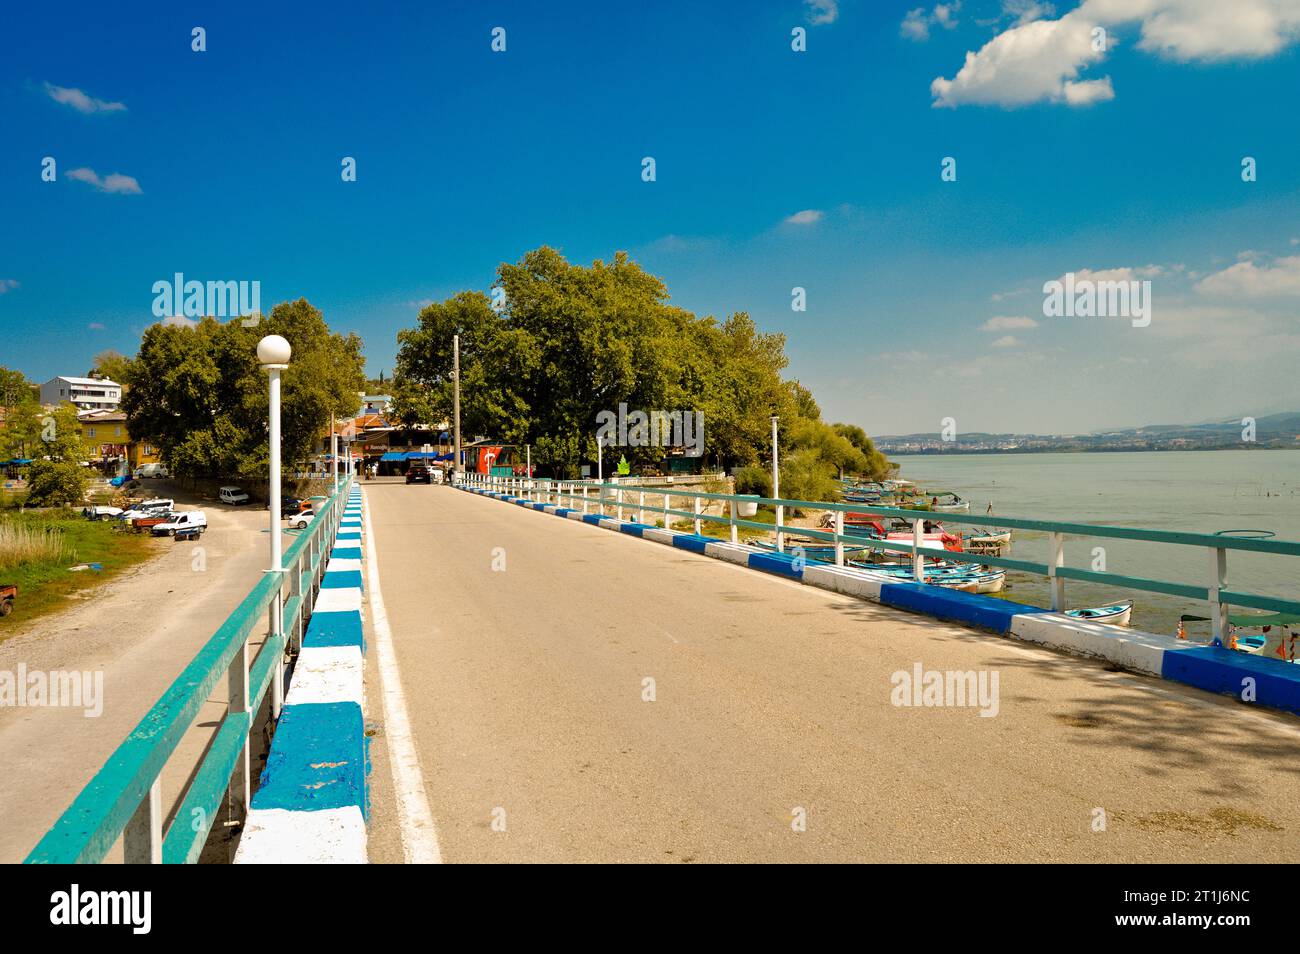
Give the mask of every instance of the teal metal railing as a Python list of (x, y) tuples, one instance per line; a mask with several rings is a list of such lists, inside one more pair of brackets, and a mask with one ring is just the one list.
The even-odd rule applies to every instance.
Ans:
[[(268, 572), (235, 609), (26, 858), (26, 863), (96, 863), (102, 861), (121, 835), (127, 863), (192, 863), (197, 861), (224, 800), (228, 798), (235, 818), (242, 822), (250, 801), (249, 732), (269, 690), (273, 723), (282, 708), (286, 651), (297, 654), (338, 528), (351, 481), (340, 485), (283, 556), (283, 573)], [(196, 770), (191, 775), (178, 811), (165, 831), (160, 774), (170, 757), (225, 673), (228, 681), (229, 707)], [(268, 634), (255, 658), (251, 658), (249, 637), (265, 618)]]
[[(1300, 541), (1233, 537), (1209, 534), (893, 508), (848, 502), (823, 502), (682, 490), (662, 486), (643, 488), (631, 483), (500, 478), (467, 473), (464, 481), (534, 500), (568, 505), (587, 514), (593, 508), (622, 520), (625, 513), (638, 513), (643, 524), (646, 512), (662, 516), (665, 527), (672, 517), (691, 521), (697, 535), (705, 523), (728, 525), (732, 543), (738, 542), (738, 528), (775, 531), (777, 550), (783, 550), (786, 533), (829, 543), (835, 547), (835, 565), (844, 565), (844, 544), (912, 555), (915, 580), (923, 580), (926, 557), (983, 565), (1044, 576), (1049, 580), (1052, 611), (1065, 610), (1065, 580), (1079, 580), (1207, 602), (1214, 641), (1219, 644), (1227, 634), (1230, 605), (1283, 613), (1300, 613), (1300, 601), (1252, 593), (1228, 587), (1227, 556), (1229, 550), (1300, 557)], [(1070, 536), (1118, 539), (1204, 548), (1207, 555), (1206, 585), (1195, 585), (1066, 566), (1064, 554), (1065, 539)], [(1047, 563), (985, 554), (952, 551), (922, 545), (923, 522), (943, 523), (1047, 533), (1050, 554)], [(912, 527), (912, 541), (874, 539), (844, 532), (844, 515), (849, 513), (904, 520)], [(833, 529), (815, 529), (784, 524), (785, 508), (828, 511), (833, 514)], [(755, 504), (776, 508), (775, 524), (737, 518), (736, 504)], [(706, 514), (705, 505), (711, 502), (726, 502), (726, 515)], [(692, 500), (690, 511), (669, 506), (674, 497)], [(662, 506), (646, 502), (661, 497)]]

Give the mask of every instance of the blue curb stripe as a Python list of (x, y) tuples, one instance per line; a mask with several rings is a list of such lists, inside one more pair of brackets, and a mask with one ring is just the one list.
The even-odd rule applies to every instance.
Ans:
[(672, 538), (672, 546), (701, 554), (705, 553), (705, 548), (708, 544), (722, 542), (717, 539), (701, 535), (687, 534), (680, 534)]
[(330, 559), (347, 560), (362, 560), (362, 550), (358, 547), (351, 547), (337, 546), (330, 552)]
[(322, 576), (321, 589), (348, 588), (362, 588), (362, 576), (360, 570), (328, 571)]
[(619, 530), (624, 533), (639, 537), (642, 537), (644, 531), (648, 529), (653, 529), (652, 525), (648, 525), (632, 522), (628, 522), (620, 525)]
[(369, 817), (365, 788), (367, 752), (362, 711), (354, 702), (336, 703), (310, 703), (285, 707), (277, 726), (273, 744), (251, 807), (258, 809), (283, 809), (299, 811), (316, 811), (360, 805), (364, 816)]
[(1009, 633), (1012, 618), (1018, 615), (1049, 612), (1044, 610), (983, 595), (967, 593), (927, 584), (909, 583), (886, 583), (881, 586), (880, 603), (926, 614), (942, 619), (968, 623), (1004, 634)]
[(312, 615), (304, 638), (304, 647), (337, 647), (358, 646), (365, 650), (362, 621), (359, 612), (321, 612)]
[(582, 522), (594, 525), (599, 525), (602, 519), (609, 519), (598, 514), (584, 514), (582, 517)]
[(1240, 699), (1244, 688), (1243, 679), (1252, 678), (1255, 683), (1255, 703), (1300, 713), (1300, 665), (1285, 663), (1277, 659), (1261, 658), (1223, 647), (1204, 646), (1166, 651), (1162, 660), (1162, 677), (1216, 693), (1233, 695)]
[(747, 561), (749, 567), (801, 580), (803, 576), (803, 570), (806, 565), (816, 565), (815, 561), (805, 559), (801, 560), (788, 553), (772, 553), (760, 552), (749, 554)]

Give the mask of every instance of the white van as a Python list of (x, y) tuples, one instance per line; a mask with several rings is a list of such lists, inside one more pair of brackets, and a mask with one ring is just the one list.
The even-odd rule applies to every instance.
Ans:
[(244, 505), (250, 503), (250, 496), (240, 488), (236, 486), (224, 486), (219, 489), (219, 500), (223, 503), (231, 505)]
[(170, 474), (166, 466), (160, 463), (149, 463), (137, 467), (133, 475), (134, 479), (138, 480), (148, 478), (169, 478)]
[(153, 526), (150, 531), (156, 536), (175, 536), (179, 533), (193, 533), (201, 536), (207, 526), (207, 519), (203, 510), (175, 513), (167, 522)]

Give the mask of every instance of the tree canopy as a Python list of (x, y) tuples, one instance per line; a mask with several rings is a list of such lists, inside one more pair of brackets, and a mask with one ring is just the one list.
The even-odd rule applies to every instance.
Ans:
[(156, 444), (172, 472), (185, 476), (252, 477), (268, 473), (267, 436), (268, 392), (266, 374), (257, 361), (256, 345), (265, 334), (282, 334), (293, 346), (292, 360), (282, 379), (282, 455), (290, 466), (308, 459), (321, 432), (329, 426), (331, 414), (353, 416), (360, 407), (359, 391), (364, 387), (362, 344), (358, 336), (331, 333), (321, 312), (304, 299), (276, 305), (261, 322), (247, 326), (239, 319), (223, 323), (206, 317), (193, 326), (171, 323), (155, 324), (145, 331), (138, 355), (124, 372), (130, 384), (122, 401), (131, 438)]
[[(716, 465), (729, 468), (769, 457), (771, 414), (780, 415), (782, 453), (806, 450), (791, 478), (814, 474), (827, 497), (831, 475), (841, 472), (880, 476), (889, 466), (864, 436), (861, 442), (824, 423), (813, 396), (798, 382), (781, 378), (787, 364), (784, 335), (761, 333), (746, 312), (736, 312), (720, 322), (711, 316), (699, 317), (670, 303), (666, 285), (619, 251), (611, 262), (596, 261), (589, 267), (570, 264), (558, 251), (544, 246), (499, 267), (492, 294), (468, 290), (424, 307), (414, 328), (401, 331), (393, 387), (395, 416), (404, 423), (433, 422), (452, 416), (453, 335), (460, 334), (462, 425), (467, 433), (486, 434), (507, 443), (533, 445), (533, 457), (561, 476), (574, 476), (580, 463), (596, 457), (597, 414), (627, 409), (702, 412), (704, 425), (704, 456)], [(662, 459), (662, 447), (625, 447), (632, 465)]]

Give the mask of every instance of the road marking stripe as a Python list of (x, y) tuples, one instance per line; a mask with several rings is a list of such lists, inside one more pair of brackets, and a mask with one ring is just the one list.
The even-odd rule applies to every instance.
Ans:
[(374, 630), (378, 666), (381, 680), (386, 739), (388, 739), (405, 863), (441, 863), (436, 826), (429, 804), (423, 777), (417, 756), (380, 584), (376, 547), (367, 503), (364, 513), (371, 621)]

